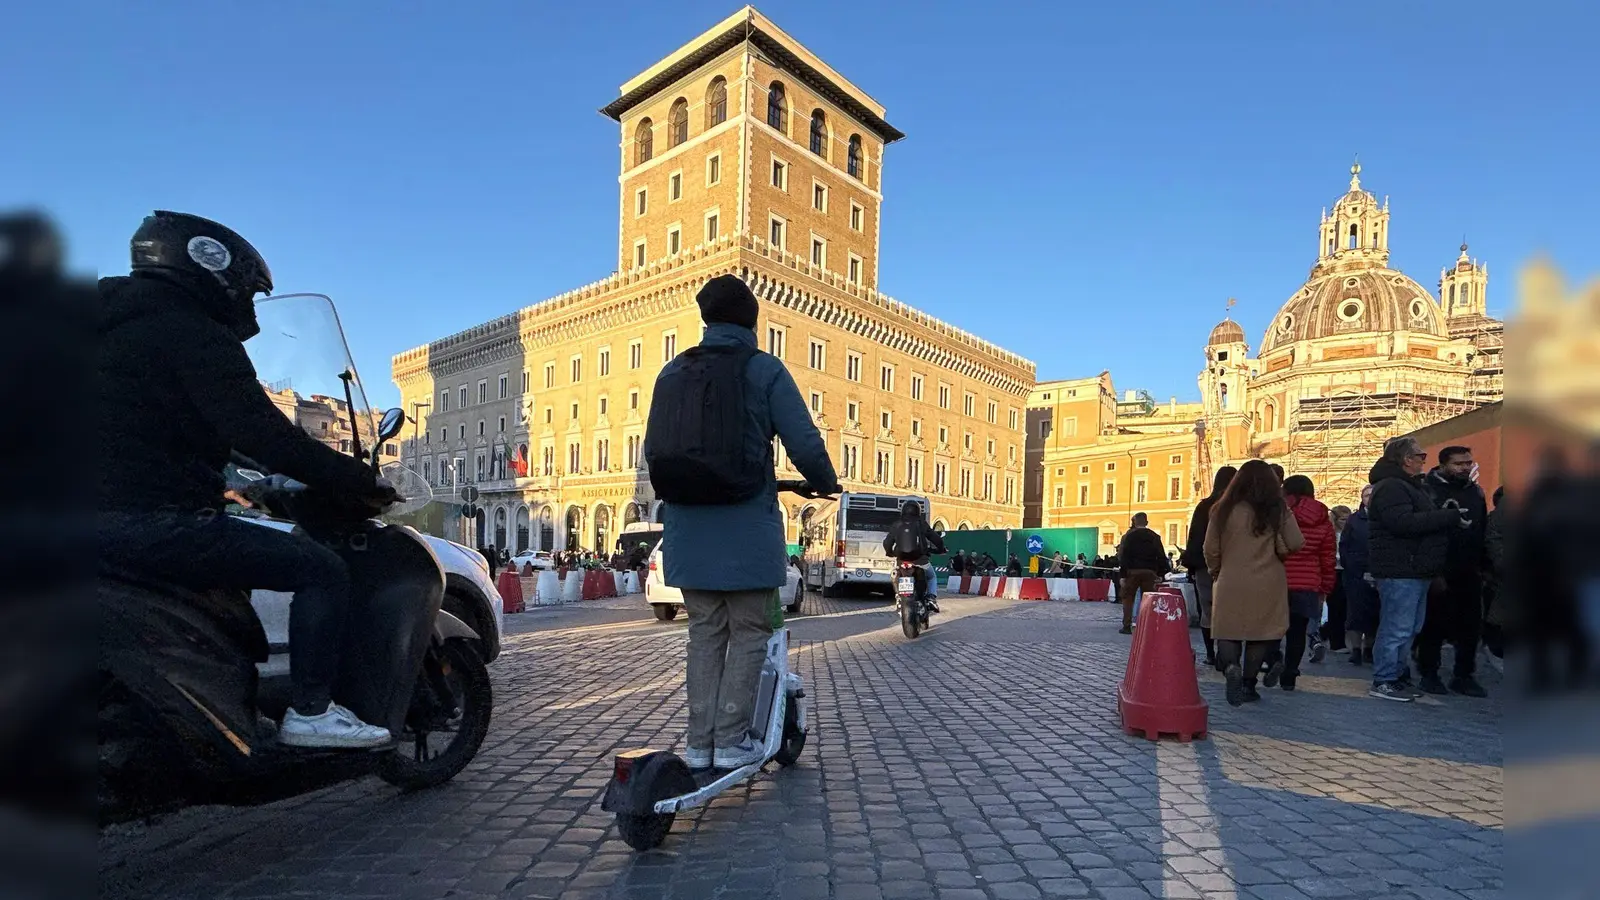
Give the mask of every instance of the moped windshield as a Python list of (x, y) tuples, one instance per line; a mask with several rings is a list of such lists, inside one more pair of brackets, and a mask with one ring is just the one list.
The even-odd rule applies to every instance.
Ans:
[(333, 301), (325, 295), (301, 293), (266, 297), (255, 303), (260, 332), (244, 344), (265, 390), (286, 416), (320, 440), (341, 451), (354, 453), (358, 447), (370, 454), (377, 432), (376, 420), (358, 377)]

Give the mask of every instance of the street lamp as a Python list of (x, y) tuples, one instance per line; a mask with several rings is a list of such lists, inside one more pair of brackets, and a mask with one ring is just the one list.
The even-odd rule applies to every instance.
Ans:
[(414, 401), (412, 404), (413, 411), (412, 422), (414, 426), (413, 451), (414, 451), (414, 463), (420, 460), (420, 410), (431, 408), (431, 403), (427, 402), (418, 402)]

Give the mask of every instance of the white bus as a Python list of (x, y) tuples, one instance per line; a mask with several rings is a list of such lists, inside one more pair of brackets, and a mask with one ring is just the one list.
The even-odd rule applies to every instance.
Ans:
[(834, 501), (822, 501), (811, 507), (809, 516), (803, 515), (803, 544), (806, 556), (806, 588), (832, 593), (851, 585), (892, 595), (894, 562), (883, 550), (882, 543), (907, 500), (918, 502), (926, 519), (930, 514), (930, 502), (923, 496), (844, 492)]

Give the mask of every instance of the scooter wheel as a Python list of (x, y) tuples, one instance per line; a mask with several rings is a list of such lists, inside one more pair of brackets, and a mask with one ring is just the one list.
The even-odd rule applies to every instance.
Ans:
[(658, 814), (654, 813), (637, 814), (625, 813), (617, 813), (616, 820), (619, 833), (625, 843), (636, 851), (643, 852), (657, 848), (663, 843), (675, 820), (675, 813)]
[(806, 743), (807, 733), (799, 728), (799, 714), (794, 698), (789, 698), (784, 717), (782, 740), (772, 759), (784, 767), (794, 766)]
[(902, 599), (899, 604), (899, 610), (903, 632), (907, 638), (914, 639), (918, 637), (922, 627), (921, 616), (915, 611), (913, 603)]

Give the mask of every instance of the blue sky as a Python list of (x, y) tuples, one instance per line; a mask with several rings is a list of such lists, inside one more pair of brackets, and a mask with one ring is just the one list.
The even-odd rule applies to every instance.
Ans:
[[(1365, 187), (1392, 200), (1392, 263), (1431, 289), (1464, 235), (1491, 267), (1491, 311), (1509, 305), (1519, 264), (1546, 251), (1574, 277), (1595, 274), (1600, 231), (1592, 41), (1600, 16), (1586, 3), (876, 3), (857, 0), (773, 0), (758, 7), (887, 107), (889, 120), (909, 135), (886, 155), (882, 290), (1037, 361), (1040, 378), (1079, 377), (1111, 368), (1117, 386), (1193, 398), (1200, 346), (1230, 295), (1253, 343), (1313, 262), (1319, 210), (1345, 190), (1352, 155), (1360, 153)], [(112, 275), (126, 271), (126, 237), (150, 208), (188, 210), (226, 222), (252, 239), (271, 262), (281, 290), (325, 291), (337, 300), (373, 400), (393, 401), (389, 356), (609, 274), (616, 259), (617, 128), (596, 112), (625, 80), (737, 8), (734, 0), (581, 4), (471, 0), (455, 4), (366, 0), (66, 2), (8, 9), (0, 47), (5, 83), (33, 85), (7, 112), (0, 150), (0, 205), (43, 203), (67, 226), (75, 265)]]

